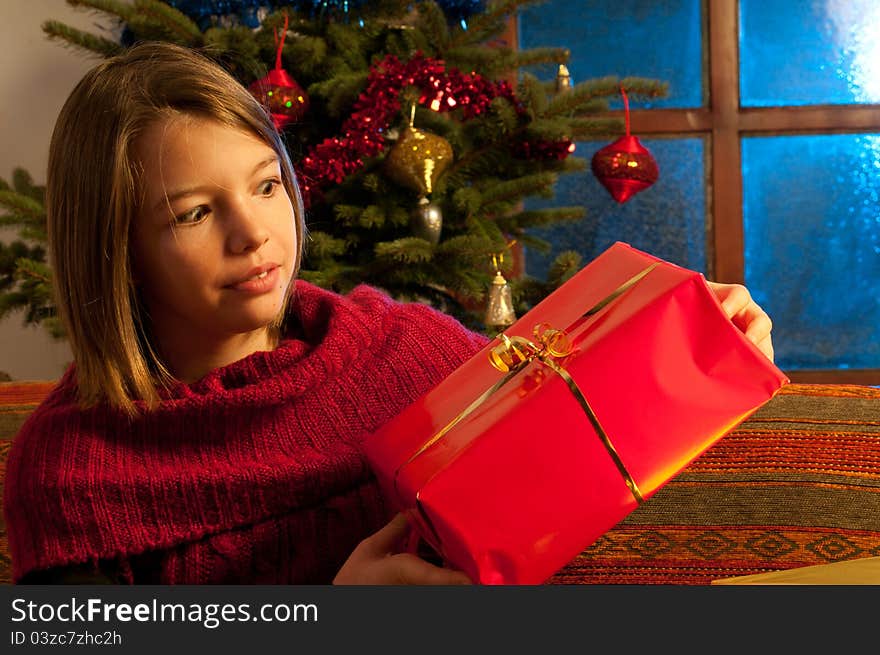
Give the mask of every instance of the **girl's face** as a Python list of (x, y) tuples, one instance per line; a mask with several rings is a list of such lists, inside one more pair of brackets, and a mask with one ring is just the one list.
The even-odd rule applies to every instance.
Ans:
[(196, 356), (239, 349), (241, 356), (267, 347), (267, 327), (280, 312), (293, 279), (297, 248), (293, 205), (281, 180), (281, 169), (275, 150), (252, 135), (206, 119), (180, 116), (152, 124), (138, 139), (134, 150), (143, 169), (142, 205), (132, 228), (132, 262), (135, 279), (150, 316), (152, 330), (161, 351), (170, 357), (189, 352)]

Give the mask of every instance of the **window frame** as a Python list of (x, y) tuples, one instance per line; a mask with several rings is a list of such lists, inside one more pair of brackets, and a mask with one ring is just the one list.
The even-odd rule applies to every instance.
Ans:
[[(707, 215), (712, 218), (707, 223), (707, 274), (711, 279), (721, 282), (742, 284), (744, 280), (744, 245), (741, 148), (742, 137), (790, 134), (830, 134), (880, 132), (880, 105), (823, 105), (741, 108), (739, 93), (739, 2), (728, 0), (703, 0), (703, 32), (706, 37), (704, 53), (706, 57), (704, 89), (708, 90), (706, 106), (699, 108), (630, 110), (631, 130), (641, 136), (680, 137), (705, 137), (709, 157), (707, 172)], [(880, 369), (800, 369), (785, 371), (793, 382), (812, 383), (880, 385)], [(514, 18), (505, 37), (516, 44), (516, 23)], [(622, 110), (608, 115), (622, 117)]]

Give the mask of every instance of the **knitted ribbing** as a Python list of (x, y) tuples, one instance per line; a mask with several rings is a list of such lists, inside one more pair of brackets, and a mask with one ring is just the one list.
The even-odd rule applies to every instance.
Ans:
[(83, 411), (75, 403), (76, 368), (71, 365), (45, 402), (27, 419), (15, 440), (8, 460), (4, 504), (15, 581), (31, 570), (164, 550), (163, 582), (327, 582), (359, 541), (389, 518), (360, 447), (364, 439), (480, 349), (487, 339), (463, 328), (458, 322), (421, 304), (401, 304), (364, 285), (344, 297), (298, 281), (289, 332), (274, 351), (255, 353), (189, 384), (180, 383), (165, 393), (158, 409), (131, 423), (122, 413), (103, 406)]

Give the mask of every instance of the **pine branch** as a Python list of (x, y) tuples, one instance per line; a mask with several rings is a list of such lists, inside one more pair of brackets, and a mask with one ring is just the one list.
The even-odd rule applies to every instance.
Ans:
[[(202, 43), (202, 32), (197, 24), (176, 8), (158, 0), (135, 0), (135, 7), (139, 16), (160, 26), (173, 38), (179, 43), (193, 46)], [(134, 17), (130, 15), (126, 20), (131, 23)]]
[(0, 290), (11, 288), (19, 283), (16, 277), (17, 268), (15, 263), (21, 258), (37, 259), (41, 259), (45, 257), (45, 252), (40, 246), (30, 247), (24, 242), (20, 240), (17, 240), (8, 245), (0, 242)]
[[(468, 20), (468, 30), (458, 29), (453, 38), (453, 44), (466, 43), (485, 43), (500, 35), (506, 27), (506, 18), (516, 12), (519, 7), (530, 3), (523, 0), (502, 0), (489, 2), (483, 12), (472, 15)], [(531, 0), (532, 5), (535, 0)]]
[(358, 224), (362, 227), (368, 229), (377, 229), (383, 227), (385, 224), (385, 214), (379, 206), (375, 205), (370, 205), (364, 208), (359, 217)]
[[(51, 286), (52, 282), (52, 275), (51, 270), (46, 264), (27, 258), (18, 258), (15, 263), (17, 277), (22, 280), (34, 280), (45, 284)], [(46, 289), (47, 293), (50, 290)]]
[(361, 28), (338, 23), (331, 23), (328, 27), (325, 38), (333, 50), (340, 55), (341, 59), (345, 62), (348, 71), (357, 71), (367, 69), (370, 63), (368, 59), (364, 57), (363, 53), (365, 49), (365, 36)]
[(60, 317), (51, 315), (43, 319), (40, 324), (49, 334), (53, 339), (60, 340), (66, 339), (67, 335)]
[(620, 81), (618, 77), (610, 76), (594, 80), (590, 80), (576, 84), (567, 93), (556, 95), (550, 103), (544, 115), (547, 117), (564, 115), (572, 113), (588, 101), (599, 98), (617, 97), (620, 93)]
[[(511, 63), (515, 68), (520, 68), (545, 64), (564, 64), (568, 62), (570, 58), (570, 50), (566, 48), (552, 47), (536, 47), (513, 53)], [(550, 82), (555, 86), (555, 79)]]
[(540, 227), (565, 222), (576, 222), (582, 220), (587, 213), (583, 206), (573, 207), (550, 208), (524, 211), (512, 215), (499, 218), (497, 222), (500, 228), (511, 233), (514, 229), (521, 230), (527, 228)]
[(525, 72), (521, 77), (518, 90), (518, 96), (525, 104), (532, 117), (543, 114), (546, 110), (548, 105), (548, 98), (543, 86), (535, 76)]
[(567, 93), (557, 95), (550, 103), (544, 115), (545, 117), (558, 116), (581, 110), (584, 104), (597, 98), (611, 98), (620, 96), (620, 89), (622, 85), (630, 97), (659, 97), (665, 95), (668, 90), (668, 85), (651, 80), (632, 77), (621, 79), (612, 76), (594, 80), (590, 80), (577, 84)]
[(482, 205), (482, 196), (476, 187), (468, 186), (463, 186), (454, 192), (452, 198), (454, 206), (461, 211), (468, 217), (477, 213)]
[(34, 199), (44, 204), (45, 194), (45, 187), (41, 186), (35, 185), (29, 172), (25, 168), (18, 167), (13, 170), (13, 188), (19, 193)]
[(346, 114), (365, 87), (368, 76), (368, 72), (364, 70), (344, 74), (310, 85), (307, 90), (311, 97), (320, 96), (326, 98), (327, 107), (330, 115), (338, 117)]
[(609, 136), (621, 133), (624, 127), (624, 123), (621, 119), (613, 118), (576, 118), (569, 121), (569, 131), (568, 135), (572, 140), (579, 141), (587, 140), (602, 136)]
[(498, 170), (499, 165), (503, 165), (504, 160), (510, 157), (509, 142), (520, 135), (515, 131), (504, 135), (503, 141), (500, 134), (494, 142), (478, 147), (471, 148), (465, 155), (454, 161), (444, 176), (447, 181), (456, 180), (455, 186), (462, 186), (468, 181), (462, 178), (474, 176), (476, 172), (488, 174)]
[(575, 251), (568, 250), (559, 254), (549, 268), (547, 279), (548, 284), (555, 288), (559, 286), (565, 282), (581, 268), (581, 256)]
[(434, 245), (423, 239), (415, 237), (404, 237), (390, 242), (381, 242), (376, 244), (374, 250), (376, 257), (383, 259), (391, 259), (400, 263), (413, 263), (430, 261), (434, 255)]
[(129, 21), (135, 15), (135, 9), (130, 3), (117, 0), (66, 0), (67, 4), (77, 9), (83, 9), (113, 15), (122, 21)]
[(265, 74), (266, 67), (260, 58), (259, 48), (250, 29), (244, 26), (235, 26), (228, 28), (214, 28), (208, 29), (200, 40), (205, 46), (205, 53), (213, 58), (237, 78), (244, 83), (260, 78)]
[(552, 245), (547, 241), (526, 232), (522, 232), (517, 235), (518, 241), (526, 248), (534, 250), (543, 254), (549, 253), (552, 249)]
[(487, 244), (485, 240), (470, 234), (466, 234), (453, 237), (445, 240), (438, 244), (436, 251), (438, 255), (449, 257), (455, 257), (465, 264), (470, 263), (475, 264), (480, 262), (485, 256), (488, 249), (492, 249)]
[(12, 216), (4, 216), (0, 217), (0, 223), (8, 225), (23, 223), (33, 224), (35, 225), (44, 224), (46, 220), (44, 206), (35, 200), (15, 191), (0, 191), (0, 207), (12, 212)]
[[(329, 47), (327, 42), (321, 35), (300, 35), (293, 39), (288, 39), (283, 49), (283, 60), (292, 64), (291, 68), (309, 77), (316, 77), (323, 80), (322, 69), (328, 54)], [(267, 56), (267, 61), (272, 61), (274, 57), (274, 47), (269, 39), (269, 47), (265, 49), (271, 54)]]
[(438, 52), (443, 53), (444, 58), (448, 57), (446, 54), (450, 47), (450, 33), (446, 17), (443, 11), (435, 2), (429, 1), (418, 4), (418, 14), (419, 18), (416, 28), (426, 34), (430, 34), (432, 43), (435, 48)]
[(626, 77), (620, 80), (620, 85), (625, 89), (628, 96), (635, 99), (649, 99), (653, 98), (664, 97), (668, 95), (668, 83), (662, 82), (648, 78), (636, 77)]
[(324, 264), (321, 269), (308, 269), (304, 268), (299, 271), (298, 276), (301, 279), (318, 286), (327, 289), (338, 289), (338, 282), (342, 276), (340, 267), (328, 264)]
[(20, 228), (19, 236), (23, 239), (38, 243), (46, 243), (48, 239), (47, 230), (45, 224), (36, 226)]
[(526, 139), (533, 142), (548, 141), (556, 142), (572, 138), (572, 132), (569, 120), (559, 117), (555, 117), (550, 119), (544, 119), (540, 118), (535, 120), (524, 130)]
[(95, 54), (105, 57), (110, 57), (121, 53), (124, 49), (121, 45), (109, 40), (75, 28), (70, 27), (58, 21), (48, 20), (42, 23), (42, 29), (49, 39), (54, 39), (62, 41), (63, 45), (71, 45), (81, 49), (90, 54)]
[(451, 48), (443, 53), (443, 57), (450, 65), (463, 71), (478, 70), (486, 77), (495, 78), (501, 74), (514, 68), (512, 51), (508, 48), (489, 48), (482, 44), (467, 45)]
[(339, 221), (344, 225), (349, 226), (355, 225), (362, 211), (362, 207), (353, 205), (334, 204), (333, 211), (336, 218)]
[(482, 238), (492, 248), (487, 252), (501, 252), (507, 245), (507, 240), (505, 236), (494, 221), (486, 217), (475, 215), (467, 218), (467, 225), (470, 231), (478, 238)]
[(441, 284), (429, 284), (431, 288), (443, 289), (446, 294), (457, 303), (465, 306), (472, 303), (482, 301), (485, 295), (488, 278), (487, 274), (482, 274), (470, 269), (444, 269), (443, 274), (439, 279)]
[(335, 238), (326, 232), (312, 230), (309, 234), (309, 240), (307, 244), (307, 255), (309, 259), (326, 260), (337, 256), (341, 256), (345, 251), (345, 244), (344, 240)]
[(555, 174), (547, 172), (541, 172), (507, 181), (499, 182), (483, 190), (482, 196), (483, 208), (503, 201), (516, 200), (528, 195), (543, 195), (551, 193), (557, 178)]

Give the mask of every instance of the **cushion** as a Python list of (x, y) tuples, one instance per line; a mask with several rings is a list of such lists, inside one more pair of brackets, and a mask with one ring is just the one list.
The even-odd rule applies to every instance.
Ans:
[[(52, 382), (0, 382), (0, 503), (2, 503), (3, 481), (5, 480), (6, 462), (11, 446), (13, 438), (26, 418), (47, 395), (56, 383)], [(10, 584), (12, 579), (11, 572), (11, 563), (6, 532), (5, 517), (0, 512), (0, 584)]]

